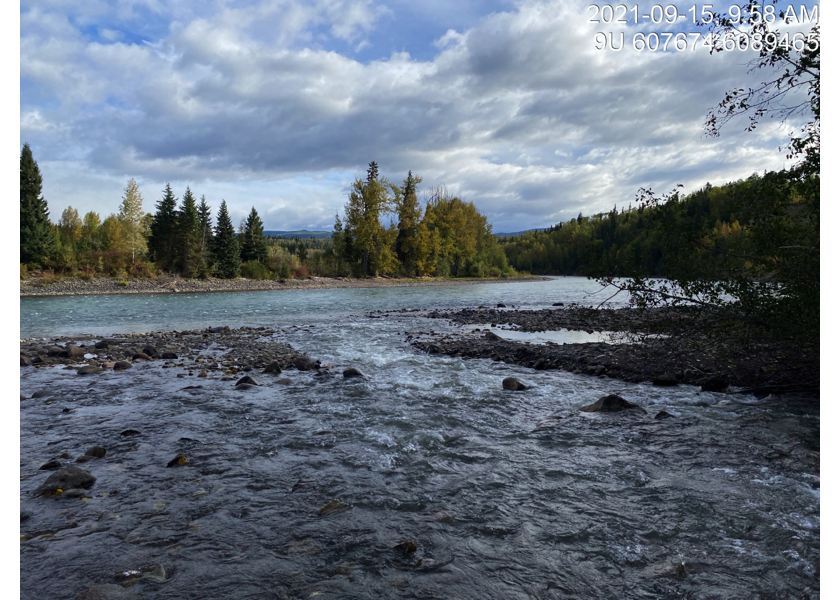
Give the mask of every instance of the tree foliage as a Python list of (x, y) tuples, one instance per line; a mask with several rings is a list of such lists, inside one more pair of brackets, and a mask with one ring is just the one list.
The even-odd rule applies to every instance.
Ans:
[(214, 270), (217, 276), (222, 278), (231, 279), (239, 277), (241, 261), (240, 252), (235, 230), (228, 212), (226, 202), (222, 200), (219, 208), (212, 249), (213, 249)]
[(254, 207), (252, 207), (251, 211), (246, 219), (241, 231), (240, 242), (240, 255), (243, 263), (254, 261), (265, 263), (268, 257), (268, 247), (265, 239), (263, 223)]
[(119, 209), (118, 217), (123, 223), (131, 255), (131, 263), (135, 263), (138, 256), (145, 254), (147, 247), (147, 239), (143, 231), (143, 219), (145, 215), (142, 206), (143, 199), (135, 179), (131, 178), (126, 186)]
[(55, 237), (52, 230), (47, 203), (42, 194), (42, 179), (39, 167), (34, 159), (30, 146), (25, 143), (21, 151), (20, 162), (20, 263), (46, 267), (50, 257), (56, 249)]
[(148, 247), (152, 258), (163, 270), (173, 270), (178, 263), (177, 258), (177, 223), (178, 219), (176, 198), (168, 182), (165, 187), (163, 198), (156, 205), (156, 209), (151, 226), (151, 232), (148, 241)]

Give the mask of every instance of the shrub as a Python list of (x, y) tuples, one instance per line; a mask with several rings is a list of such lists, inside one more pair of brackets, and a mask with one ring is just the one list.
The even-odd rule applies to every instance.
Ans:
[(20, 264), (20, 280), (26, 280), (28, 277), (28, 270), (25, 264), (21, 263)]
[(252, 260), (246, 262), (241, 265), (241, 273), (243, 277), (258, 280), (264, 280), (271, 279), (272, 275), (269, 269), (261, 262), (257, 260)]

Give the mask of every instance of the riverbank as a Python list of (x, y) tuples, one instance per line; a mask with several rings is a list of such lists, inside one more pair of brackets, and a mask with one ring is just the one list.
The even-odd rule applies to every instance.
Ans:
[(214, 278), (202, 279), (188, 279), (169, 275), (148, 279), (133, 279), (123, 280), (113, 277), (98, 277), (87, 280), (69, 277), (56, 280), (33, 277), (20, 282), (20, 297), (130, 294), (165, 293), (183, 293), (286, 290), (295, 289), (371, 288), (463, 285), (516, 282), (541, 281), (547, 278), (541, 277), (501, 278), (486, 279), (468, 278), (461, 279), (423, 278), (408, 279), (379, 277), (366, 279), (342, 277), (331, 278), (323, 277), (311, 277), (306, 279), (268, 280), (257, 280), (241, 278), (231, 280)]

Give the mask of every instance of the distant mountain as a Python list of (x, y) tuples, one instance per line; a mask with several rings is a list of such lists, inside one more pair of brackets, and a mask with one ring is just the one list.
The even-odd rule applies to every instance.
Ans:
[(514, 232), (494, 232), (494, 236), (519, 236), (528, 233), (536, 231), (545, 231), (550, 228), (536, 228), (522, 231)]
[(314, 238), (319, 239), (331, 237), (332, 232), (326, 231), (318, 231), (298, 230), (294, 231), (284, 230), (265, 230), (264, 235), (268, 237), (277, 238)]

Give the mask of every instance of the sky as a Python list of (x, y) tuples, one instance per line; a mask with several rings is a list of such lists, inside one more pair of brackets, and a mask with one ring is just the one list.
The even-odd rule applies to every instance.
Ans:
[[(717, 139), (704, 134), (705, 117), (729, 89), (757, 83), (759, 74), (747, 72), (750, 54), (736, 51), (711, 54), (704, 47), (682, 51), (634, 51), (632, 34), (704, 31), (682, 19), (677, 24), (592, 23), (589, 2), (365, 0), (213, 0), (168, 2), (163, 0), (24, 0), (20, 6), (20, 144), (29, 143), (41, 170), (51, 218), (56, 223), (67, 206), (105, 216), (116, 212), (129, 177), (138, 180), (147, 212), (153, 212), (167, 182), (180, 197), (188, 185), (197, 196), (205, 195), (214, 212), (224, 198), (236, 224), (255, 206), (268, 230), (330, 230), (344, 206), (352, 183), (374, 159), (387, 179), (400, 185), (409, 170), (422, 178), (420, 197), (438, 185), (478, 206), (498, 233), (545, 227), (575, 217), (632, 205), (640, 187), (664, 193), (680, 184), (690, 191), (708, 183), (721, 184), (790, 165), (780, 149), (797, 123), (764, 122), (747, 134), (743, 122), (732, 122)], [(624, 35), (623, 50), (597, 49), (597, 33)], [(640, 14), (648, 13), (652, 2), (639, 2)], [(685, 13), (692, 3), (674, 2)]]

